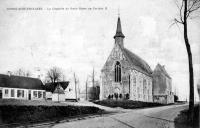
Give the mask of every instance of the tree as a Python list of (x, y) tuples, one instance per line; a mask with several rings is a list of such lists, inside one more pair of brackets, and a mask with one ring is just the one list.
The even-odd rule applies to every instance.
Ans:
[(21, 76), (28, 77), (29, 77), (33, 74), (28, 70), (26, 70), (22, 68), (20, 68), (15, 71), (13, 71), (13, 75)]
[(60, 68), (56, 67), (53, 67), (50, 69), (49, 70), (47, 73), (47, 79), (50, 80), (51, 83), (55, 84), (55, 83), (60, 81), (61, 80), (63, 75)]
[(193, 69), (192, 54), (189, 41), (188, 34), (188, 18), (193, 18), (192, 15), (194, 16), (194, 12), (196, 12), (200, 7), (200, 0), (180, 0), (175, 2), (179, 10), (179, 17), (174, 19), (175, 22), (173, 23), (177, 24), (181, 24), (183, 27), (184, 31), (183, 35), (184, 35), (185, 46), (186, 46), (188, 58), (189, 70), (189, 83), (190, 87), (189, 96), (189, 107), (190, 115), (188, 117), (191, 122), (193, 122), (194, 110), (194, 82)]
[(62, 80), (62, 77), (64, 80), (64, 76), (63, 73), (62, 73), (60, 68), (56, 67), (53, 67), (50, 69), (49, 70), (47, 73), (47, 79), (51, 81), (53, 88), (57, 89), (58, 90), (57, 94), (58, 92), (58, 103), (59, 101), (60, 89), (60, 85), (58, 85), (60, 84), (56, 85), (56, 82), (60, 82), (58, 81)]
[(178, 96), (176, 95), (174, 95), (174, 102), (177, 102), (178, 100)]

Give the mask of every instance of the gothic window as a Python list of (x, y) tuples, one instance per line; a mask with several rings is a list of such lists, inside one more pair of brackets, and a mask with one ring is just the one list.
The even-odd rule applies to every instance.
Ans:
[(137, 91), (139, 94), (139, 87), (137, 87)]
[(134, 75), (133, 80), (133, 86), (136, 86), (136, 77)]
[(115, 82), (121, 82), (121, 66), (120, 62), (117, 61), (115, 65)]
[(144, 79), (143, 82), (143, 93), (145, 93), (147, 85), (146, 79)]

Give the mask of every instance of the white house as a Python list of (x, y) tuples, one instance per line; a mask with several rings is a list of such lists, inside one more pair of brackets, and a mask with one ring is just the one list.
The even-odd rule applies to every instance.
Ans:
[(43, 88), (43, 84), (41, 81), (41, 80), (34, 78), (20, 76), (8, 75), (0, 74), (0, 99), (16, 99), (33, 100), (44, 100), (45, 98), (45, 91)]
[(57, 85), (53, 93), (52, 94), (52, 101), (65, 101), (65, 94), (63, 88), (59, 85)]
[(64, 81), (62, 82), (50, 83), (46, 83), (45, 86), (44, 85), (46, 92), (47, 90), (46, 95), (46, 99), (54, 101), (65, 101), (66, 99), (66, 93), (68, 92), (64, 91), (68, 89), (69, 81)]

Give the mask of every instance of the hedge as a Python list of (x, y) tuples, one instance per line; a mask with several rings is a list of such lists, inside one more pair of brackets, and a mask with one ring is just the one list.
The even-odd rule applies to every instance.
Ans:
[(84, 114), (90, 114), (97, 113), (101, 110), (99, 108), (88, 106), (25, 106), (7, 105), (2, 105), (4, 106), (0, 106), (0, 111), (1, 115), (2, 123), (17, 123), (36, 122), (41, 122), (45, 120), (49, 120), (62, 118), (66, 117), (79, 115)]
[(126, 109), (130, 109), (139, 108), (150, 107), (161, 106), (163, 105), (159, 103), (145, 102), (138, 101), (126, 100), (116, 100), (108, 99), (110, 100), (106, 100), (98, 101), (94, 102), (94, 103), (105, 106), (111, 107), (115, 108), (113, 107), (120, 107)]

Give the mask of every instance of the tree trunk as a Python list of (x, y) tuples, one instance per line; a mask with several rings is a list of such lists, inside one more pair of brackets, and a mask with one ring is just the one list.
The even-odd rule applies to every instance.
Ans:
[(189, 120), (193, 123), (194, 107), (194, 83), (193, 74), (193, 70), (192, 55), (191, 50), (188, 38), (187, 29), (187, 4), (188, 0), (183, 0), (185, 1), (184, 8), (184, 24), (183, 22), (184, 28), (184, 38), (187, 51), (189, 64), (189, 82), (190, 86), (189, 97), (189, 110), (190, 114), (189, 116)]

